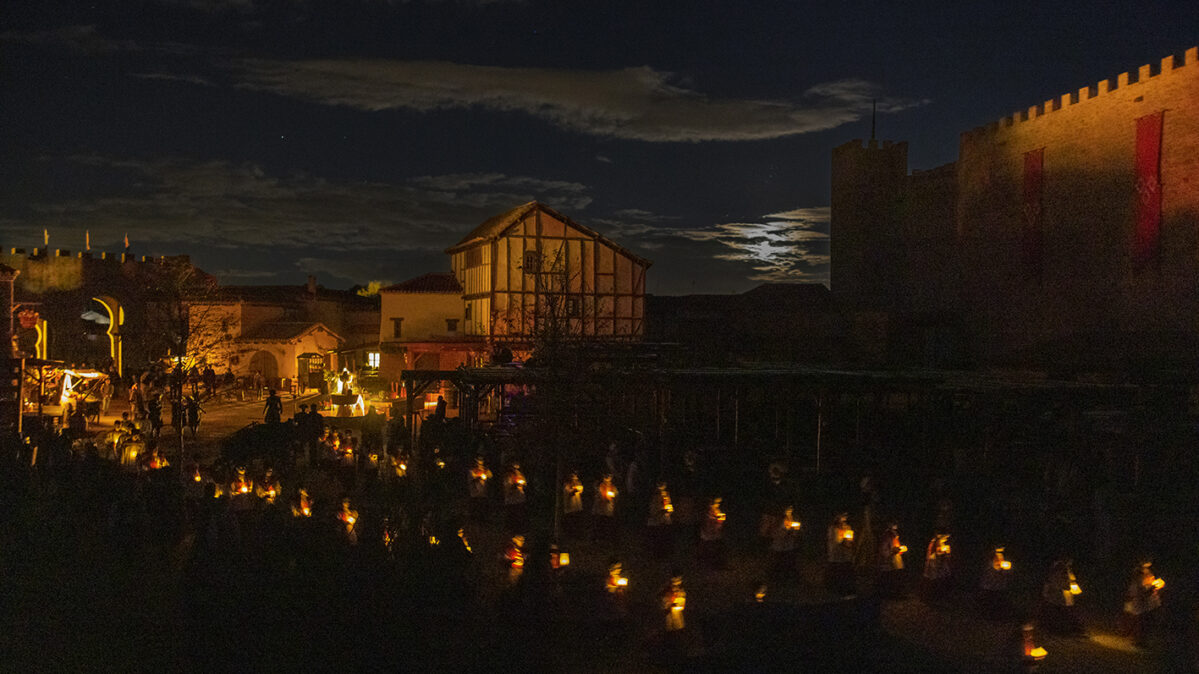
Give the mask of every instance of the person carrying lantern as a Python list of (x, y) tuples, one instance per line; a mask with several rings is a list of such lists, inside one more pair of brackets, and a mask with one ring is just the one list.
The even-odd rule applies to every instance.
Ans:
[(927, 546), (923, 572), (923, 578), (926, 595), (931, 598), (942, 597), (948, 593), (951, 581), (951, 561), (952, 549), (949, 542), (949, 534), (938, 532), (933, 537)]
[(784, 509), (782, 519), (775, 523), (770, 542), (771, 573), (775, 575), (781, 575), (794, 568), (799, 535), (802, 526), (800, 521), (794, 517), (794, 506), (788, 506)]
[(1035, 625), (1031, 622), (1024, 622), (1016, 635), (1015, 655), (1019, 670), (1026, 672), (1035, 672), (1048, 655), (1046, 649), (1038, 645), (1035, 633)]
[(468, 476), (469, 508), (471, 519), (477, 522), (486, 522), (487, 509), (488, 487), (489, 482), (492, 478), (492, 473), (486, 466), (482, 456), (476, 456), (474, 465), (471, 469)]
[(901, 542), (898, 532), (898, 523), (890, 522), (888, 527), (882, 534), (878, 548), (878, 586), (880, 596), (891, 598), (903, 597), (904, 591), (904, 572), (905, 566), (903, 556), (909, 548)]
[(700, 539), (698, 551), (700, 560), (717, 567), (723, 566), (724, 561), (723, 540), (723, 530), (727, 517), (721, 507), (722, 497), (715, 497), (710, 502), (700, 528)]
[(511, 531), (524, 531), (526, 519), (527, 482), (519, 463), (513, 463), (506, 477), (503, 485), (506, 527)]
[(608, 573), (605, 588), (609, 596), (616, 597), (623, 597), (628, 588), (628, 578), (623, 575), (623, 565), (619, 560), (613, 559), (608, 566)]
[(990, 558), (980, 578), (980, 601), (985, 611), (996, 617), (1002, 617), (1010, 614), (1012, 609), (1009, 593), (1012, 570), (1011, 562), (1005, 558), (1005, 547), (994, 547)]
[(1154, 574), (1151, 560), (1144, 559), (1133, 572), (1126, 592), (1123, 609), (1127, 621), (1129, 634), (1135, 646), (1140, 647), (1145, 646), (1147, 628), (1151, 627), (1150, 621), (1156, 616), (1161, 606), (1160, 592), (1165, 586), (1165, 582)]
[(1065, 558), (1055, 561), (1042, 588), (1042, 596), (1044, 603), (1045, 626), (1051, 630), (1062, 634), (1083, 637), (1087, 634), (1078, 615), (1076, 601), (1082, 591), (1073, 571), (1071, 558)]
[(256, 486), (256, 495), (266, 503), (273, 505), (282, 490), (279, 481), (275, 476), (272, 468), (267, 468), (262, 479)]
[(671, 581), (661, 594), (661, 605), (664, 612), (664, 627), (667, 634), (677, 633), (685, 628), (684, 612), (686, 603), (686, 592), (683, 586), (683, 577), (681, 571), (675, 569), (672, 573)]
[(312, 517), (312, 502), (306, 489), (300, 488), (297, 500), (292, 506), (292, 513), (294, 517), (304, 519)]
[(358, 510), (351, 508), (351, 501), (348, 497), (343, 499), (341, 509), (338, 514), (338, 519), (342, 522), (346, 538), (350, 545), (356, 545), (358, 541)]
[(252, 504), (252, 497), (254, 493), (254, 483), (246, 475), (246, 469), (243, 465), (236, 468), (236, 475), (234, 479), (230, 484), (229, 494), (232, 500), (234, 509), (239, 511), (251, 509)]
[(592, 507), (593, 533), (596, 538), (613, 539), (615, 532), (615, 506), (619, 491), (614, 485), (612, 473), (606, 473), (595, 488)]
[(650, 546), (657, 557), (661, 558), (668, 557), (673, 543), (671, 536), (672, 515), (674, 508), (665, 482), (659, 481), (655, 495), (651, 498), (647, 520), (647, 529)]
[(524, 569), (525, 557), (524, 552), (525, 536), (517, 534), (511, 538), (504, 552), (503, 559), (508, 571), (508, 580), (510, 584), (515, 584), (519, 579)]
[(848, 513), (843, 512), (837, 515), (827, 529), (826, 547), (827, 557), (826, 584), (831, 591), (841, 596), (849, 596), (856, 593), (856, 581), (853, 568), (854, 550), (854, 532), (848, 523)]
[(583, 485), (576, 472), (571, 472), (562, 487), (563, 497), (564, 528), (568, 535), (575, 536), (581, 531), (581, 519), (583, 515), (582, 495), (583, 491)]

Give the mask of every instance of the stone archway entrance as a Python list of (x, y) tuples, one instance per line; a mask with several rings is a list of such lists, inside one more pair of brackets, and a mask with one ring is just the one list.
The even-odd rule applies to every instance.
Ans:
[(269, 386), (274, 386), (278, 376), (278, 362), (275, 355), (265, 350), (261, 350), (254, 353), (250, 360), (249, 367), (251, 372), (260, 372)]

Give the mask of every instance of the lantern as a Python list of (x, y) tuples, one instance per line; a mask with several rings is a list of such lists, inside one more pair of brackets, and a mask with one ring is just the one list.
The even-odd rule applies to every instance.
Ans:
[(1010, 561), (1004, 560), (999, 563), (1001, 570), (1007, 571), (1011, 569), (1011, 565)]
[(1039, 661), (1044, 659), (1046, 657), (1047, 653), (1046, 649), (1042, 647), (1038, 646), (1030, 650), (1029, 655), (1032, 659)]
[(1152, 587), (1159, 590), (1163, 588), (1165, 584), (1163, 580), (1159, 578), (1155, 578), (1152, 583)]
[(1075, 582), (1070, 582), (1069, 592), (1073, 595), (1081, 595), (1081, 589), (1079, 585)]
[(842, 537), (842, 541), (849, 542), (853, 540), (854, 534), (853, 530), (848, 529), (843, 532)]

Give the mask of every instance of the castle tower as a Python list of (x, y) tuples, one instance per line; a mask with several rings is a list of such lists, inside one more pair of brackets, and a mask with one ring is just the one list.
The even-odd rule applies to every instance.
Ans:
[(902, 266), (900, 243), (900, 206), (907, 174), (907, 143), (879, 142), (873, 139), (865, 143), (855, 140), (835, 148), (832, 154), (832, 176), (830, 242), (830, 289), (835, 299), (844, 306), (854, 308), (883, 308), (899, 295), (899, 270)]

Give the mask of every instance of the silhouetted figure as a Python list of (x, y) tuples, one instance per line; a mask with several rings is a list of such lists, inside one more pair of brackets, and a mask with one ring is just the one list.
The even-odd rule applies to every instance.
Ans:
[(268, 424), (277, 424), (281, 422), (283, 407), (282, 401), (275, 390), (271, 389), (267, 400), (264, 406), (264, 421)]

